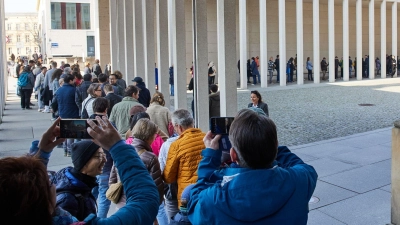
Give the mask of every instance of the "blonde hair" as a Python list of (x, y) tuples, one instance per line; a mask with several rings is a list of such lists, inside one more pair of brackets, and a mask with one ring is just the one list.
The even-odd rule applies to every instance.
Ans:
[(142, 118), (141, 120), (140, 118), (132, 129), (132, 136), (143, 141), (146, 141), (152, 138), (156, 134), (158, 130), (158, 126), (153, 122), (146, 118)]
[(59, 81), (58, 81), (60, 86), (62, 86), (64, 83), (64, 78), (60, 78)]
[(163, 94), (160, 92), (156, 91), (153, 95), (151, 100), (150, 103), (156, 102), (163, 106), (165, 106), (165, 102)]

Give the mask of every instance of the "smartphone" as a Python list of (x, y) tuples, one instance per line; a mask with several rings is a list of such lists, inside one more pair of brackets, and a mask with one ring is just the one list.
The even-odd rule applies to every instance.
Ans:
[(234, 119), (234, 117), (211, 117), (210, 120), (210, 129), (213, 134), (217, 134), (228, 135), (230, 127)]
[(235, 117), (213, 117), (211, 118), (210, 119), (210, 129), (213, 134), (218, 134), (222, 135), (219, 141), (219, 149), (223, 151), (230, 151), (231, 147), (232, 147), (229, 138), (229, 130), (234, 118)]
[[(86, 119), (61, 119), (60, 122), (60, 138), (81, 139), (92, 139), (92, 137), (88, 134), (87, 129), (89, 126)], [(96, 123), (97, 123), (97, 120), (92, 120)]]

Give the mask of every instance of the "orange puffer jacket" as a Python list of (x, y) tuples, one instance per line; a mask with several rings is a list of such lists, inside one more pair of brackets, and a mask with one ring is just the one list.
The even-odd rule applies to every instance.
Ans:
[(205, 135), (200, 129), (194, 128), (190, 128), (185, 130), (176, 141), (172, 143), (169, 150), (165, 168), (163, 172), (163, 178), (165, 183), (169, 183), (177, 182), (178, 186), (178, 207), (181, 206), (181, 195), (183, 191), (189, 184), (193, 184), (197, 182), (197, 171), (199, 163), (201, 159), (201, 151), (205, 148), (204, 144), (203, 139)]

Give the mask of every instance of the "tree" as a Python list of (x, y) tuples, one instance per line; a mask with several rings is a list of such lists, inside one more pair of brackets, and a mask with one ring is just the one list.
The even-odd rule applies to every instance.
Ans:
[(28, 22), (29, 29), (30, 30), (28, 30), (33, 37), (32, 42), (33, 43), (39, 48), (39, 52), (43, 52), (41, 51), (42, 41), (42, 37), (41, 32), (39, 28), (39, 25), (35, 22), (30, 22), (29, 24)]

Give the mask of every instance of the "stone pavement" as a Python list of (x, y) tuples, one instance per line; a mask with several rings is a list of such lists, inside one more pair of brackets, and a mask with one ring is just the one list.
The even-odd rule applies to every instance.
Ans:
[[(291, 85), (284, 87), (278, 86), (262, 90), (256, 86), (250, 89), (258, 89), (269, 106), (271, 117), (277, 124), (280, 144), (287, 145), (306, 162), (314, 166), (319, 175), (317, 187), (314, 193), (316, 203), (310, 204), (309, 224), (386, 224), (390, 222), (390, 204), (391, 192), (390, 188), (391, 142), (391, 128), (394, 120), (398, 119), (399, 106), (393, 99), (399, 98), (400, 88), (400, 79), (390, 79), (350, 82), (340, 82), (333, 84), (309, 84), (301, 86)], [(19, 104), (19, 98), (11, 93), (8, 98), (4, 118), (4, 123), (0, 125), (0, 157), (13, 156), (18, 156), (27, 152), (32, 140), (38, 139), (51, 123), (49, 114), (40, 113), (35, 110), (21, 110)], [(49, 164), (49, 170), (57, 170), (72, 164), (70, 158), (64, 157), (62, 149), (55, 149)], [(244, 108), (249, 101), (249, 90), (238, 90), (238, 108)], [(376, 106), (362, 107), (357, 105), (361, 103), (370, 103)], [(13, 84), (14, 80), (10, 78), (10, 92), (14, 89)], [(192, 97), (190, 92), (187, 97)], [(109, 214), (113, 213), (113, 207)]]

